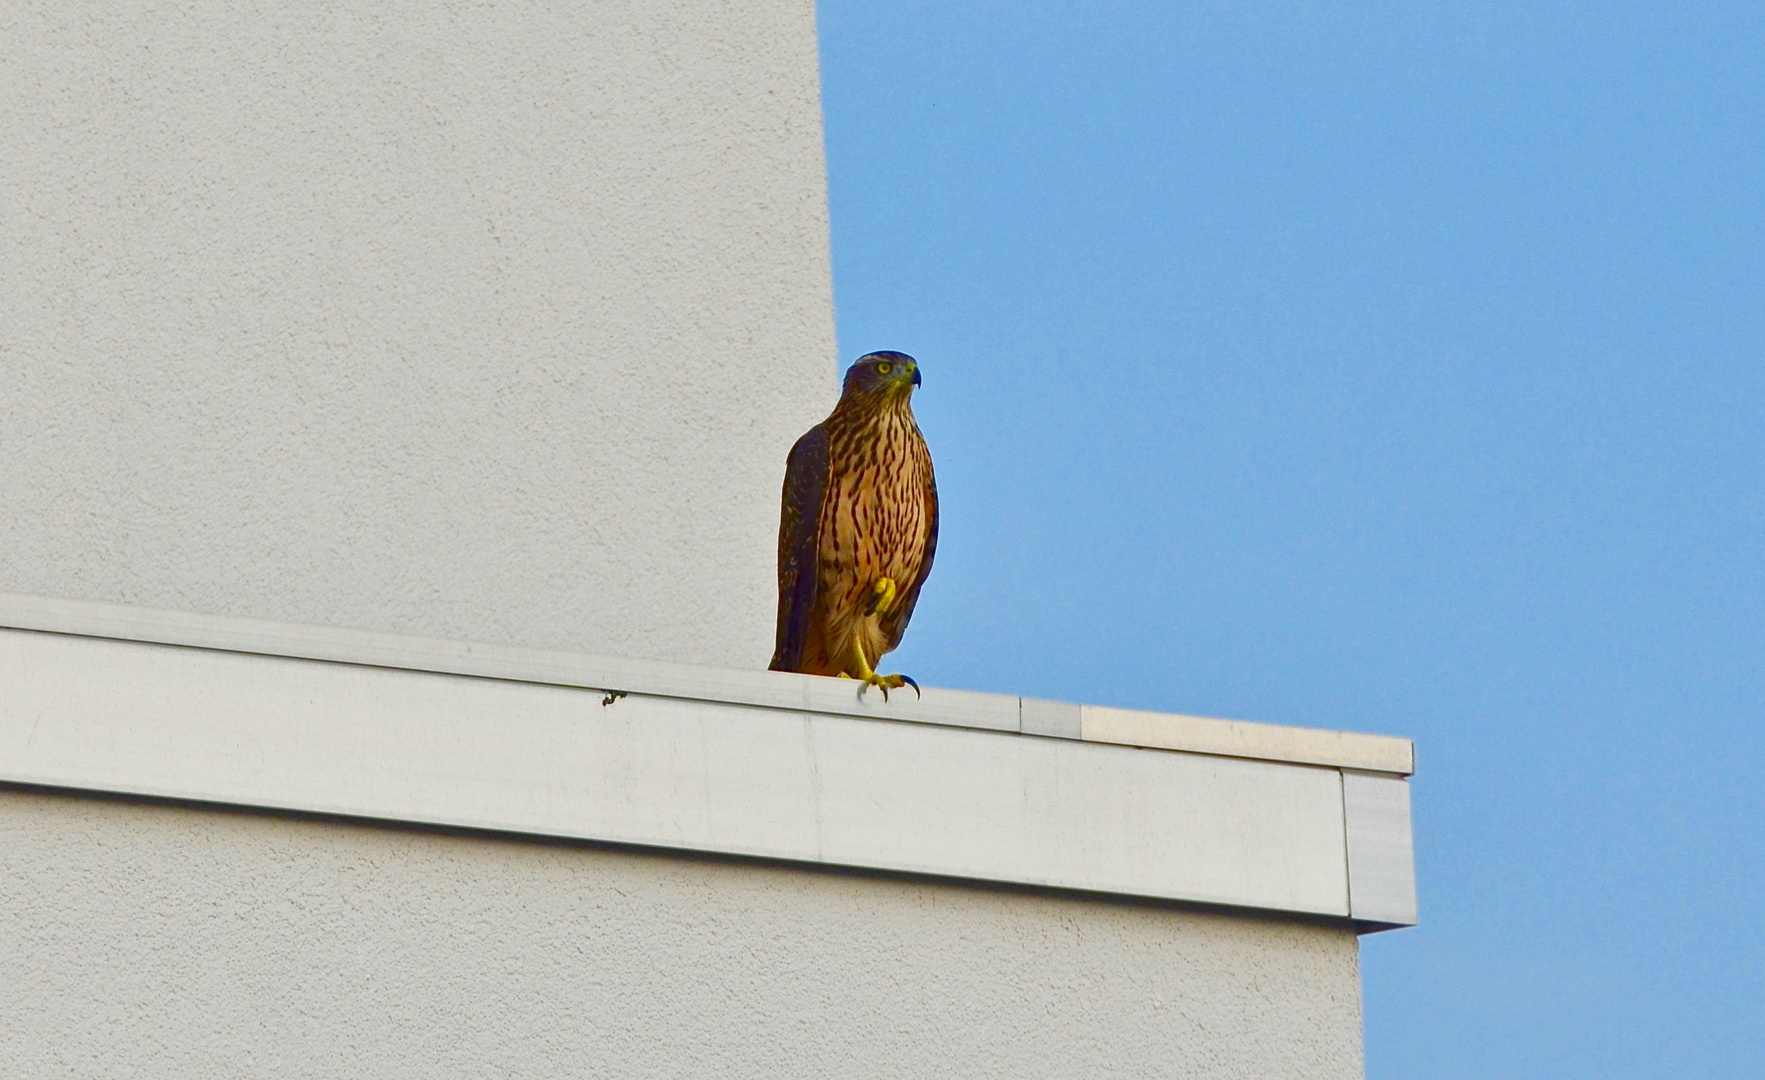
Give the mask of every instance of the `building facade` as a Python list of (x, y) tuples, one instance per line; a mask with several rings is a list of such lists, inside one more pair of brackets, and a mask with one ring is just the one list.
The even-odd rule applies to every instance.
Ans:
[(0, 0), (0, 551), (0, 1020), (0, 1073), (11, 1076), (1069, 1076), (1354, 1077), (1362, 1074), (1357, 934), (1415, 922), (1405, 740), (1096, 708), (934, 688), (884, 704), (839, 681), (769, 672), (777, 496), (786, 450), (834, 401), (836, 366), (813, 4), (805, 2), (532, 5), (118, 4), (95, 10)]

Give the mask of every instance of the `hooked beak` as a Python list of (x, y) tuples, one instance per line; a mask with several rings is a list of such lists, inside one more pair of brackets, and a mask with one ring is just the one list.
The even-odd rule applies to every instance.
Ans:
[(911, 382), (914, 387), (919, 387), (922, 381), (919, 369), (915, 363), (912, 373)]

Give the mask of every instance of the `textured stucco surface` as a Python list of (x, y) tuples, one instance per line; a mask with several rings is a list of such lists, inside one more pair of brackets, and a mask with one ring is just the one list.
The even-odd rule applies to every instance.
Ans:
[(932, 883), (96, 799), (0, 788), (0, 935), (8, 973), (0, 982), (0, 1074), (51, 1078), (124, 1075), (147, 1077), (772, 1076), (1349, 1078), (1361, 1076), (1356, 938), (1346, 929)]
[(727, 665), (763, 665), (770, 651), (777, 493), (788, 445), (832, 404), (835, 362), (813, 3), (634, 0), (573, 4), (207, 0), (94, 4), (0, 0), (0, 505), (0, 589)]

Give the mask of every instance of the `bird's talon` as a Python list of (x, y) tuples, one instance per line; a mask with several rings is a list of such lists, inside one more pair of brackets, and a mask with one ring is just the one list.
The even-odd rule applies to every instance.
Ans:
[(880, 577), (876, 582), (873, 588), (873, 593), (867, 613), (873, 615), (884, 614), (893, 608), (897, 594), (897, 587), (893, 579), (886, 577)]
[[(899, 688), (905, 685), (914, 688), (917, 699), (923, 696), (916, 681), (906, 676), (897, 674), (883, 675), (874, 672), (861, 679), (862, 684), (859, 689), (859, 697), (863, 697), (865, 691), (871, 686), (877, 686), (882, 693), (886, 703), (890, 700), (889, 690)], [(851, 677), (843, 675), (840, 677)]]

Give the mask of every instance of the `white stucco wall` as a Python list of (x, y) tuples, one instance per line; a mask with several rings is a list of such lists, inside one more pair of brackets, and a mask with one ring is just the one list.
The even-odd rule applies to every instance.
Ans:
[(66, 796), (0, 788), (0, 911), (5, 911), (6, 976), (0, 983), (0, 1063), (7, 1075), (50, 1078), (107, 1075), (178, 1078), (503, 1076), (988, 1077), (1170, 1076), (1254, 1080), (1361, 1076), (1356, 940), (1350, 929), (903, 879)]
[[(0, 1), (0, 590), (743, 668), (756, 680), (771, 648), (776, 500), (787, 447), (832, 404), (836, 374), (813, 7), (811, 0), (603, 2), (563, 5), (216, 0), (88, 5)], [(745, 861), (0, 787), (0, 1076), (1000, 1076), (1359, 1077), (1359, 981), (1352, 925)], [(1011, 741), (1058, 737), (1109, 768), (1159, 750), (1233, 753), (1143, 717), (1017, 701)], [(128, 712), (154, 682), (113, 683), (110, 705), (64, 717), (60, 735), (114, 752), (114, 722), (163, 753), (178, 723), (219, 706), (221, 685), (199, 672), (177, 687), (200, 701), (158, 717)], [(307, 708), (381, 738), (398, 726), (266, 684), (273, 701), (240, 706), (213, 740), (272, 774), (290, 760), (253, 735), (286, 708)], [(16, 662), (0, 674), (0, 705), (16, 712), (7, 776), (48, 754)], [(414, 740), (393, 746), (415, 772), (457, 767), (461, 791), (496, 771)], [(576, 769), (552, 788), (509, 788), (536, 801), (591, 783), (605, 799), (673, 796)], [(1344, 859), (1397, 841), (1347, 826), (1328, 832)], [(577, 695), (591, 719), (615, 716), (569, 680), (512, 694)], [(375, 686), (454, 679), (382, 671), (360, 700), (392, 708)], [(100, 686), (95, 668), (62, 677), (67, 702)], [(1026, 769), (1001, 789), (1032, 804), (1039, 775)], [(803, 730), (865, 723), (824, 709)], [(1145, 819), (1112, 815), (1088, 827), (1129, 831)], [(952, 729), (900, 744), (981, 739)], [(400, 665), (325, 652), (314, 660)], [(357, 775), (319, 764), (308, 780)], [(481, 727), (520, 718), (482, 709)], [(1194, 792), (1141, 780), (1146, 794)]]
[(0, 0), (0, 461), (0, 589), (746, 667), (770, 654), (777, 492), (788, 445), (832, 403), (835, 363), (813, 3), (634, 0), (567, 5), (203, 0), (178, 5)]

